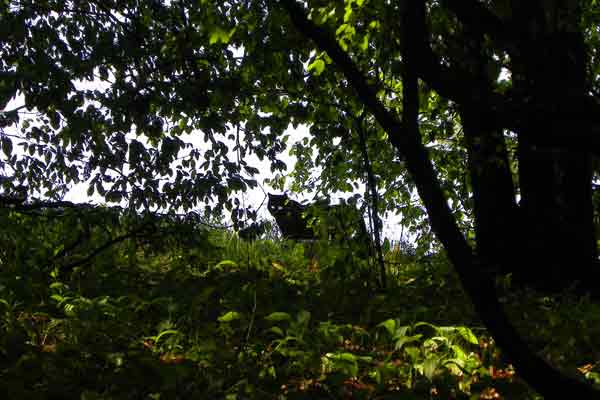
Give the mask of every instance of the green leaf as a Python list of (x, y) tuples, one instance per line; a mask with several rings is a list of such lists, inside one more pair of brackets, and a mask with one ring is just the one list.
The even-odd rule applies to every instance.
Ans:
[(62, 296), (58, 294), (54, 294), (50, 296), (50, 298), (60, 304), (62, 302), (65, 300), (65, 297)]
[(266, 331), (268, 332), (272, 332), (282, 337), (286, 335), (284, 333), (283, 331), (280, 327), (276, 326), (273, 326)]
[(344, 19), (343, 19), (345, 23), (351, 20), (351, 19), (353, 15), (352, 3), (348, 3), (346, 7), (345, 8)]
[(382, 327), (392, 336), (395, 334), (397, 326), (397, 321), (393, 319), (389, 319), (377, 325), (377, 327)]
[(422, 365), (423, 369), (423, 374), (431, 381), (432, 381), (436, 371), (440, 365), (440, 361), (441, 361), (439, 357), (431, 356), (433, 357), (429, 357), (425, 360), (424, 361)]
[(326, 354), (326, 356), (332, 359), (349, 362), (356, 362), (357, 358), (357, 356), (351, 353), (347, 352), (343, 352), (341, 353), (330, 353)]
[(369, 41), (369, 34), (364, 34), (362, 40), (360, 44), (360, 47), (362, 51), (366, 51), (368, 49)]
[(235, 311), (229, 311), (223, 315), (219, 317), (218, 316), (218, 321), (227, 323), (231, 322), (235, 320), (239, 320), (241, 318), (241, 314)]
[(308, 67), (308, 72), (313, 72), (314, 76), (318, 76), (324, 71), (325, 67), (325, 62), (321, 59), (317, 59), (311, 63)]
[[(342, 39), (338, 41), (339, 44), (342, 49), (342, 50), (347, 51), (349, 47), (347, 41)], [(378, 97), (380, 97), (379, 93), (378, 92)]]
[(159, 341), (163, 336), (180, 334), (181, 333), (177, 330), (175, 330), (169, 329), (171, 330), (167, 330), (163, 331), (160, 333), (154, 338), (154, 342), (156, 343), (160, 342)]
[(235, 261), (229, 260), (224, 260), (220, 262), (214, 267), (217, 269), (221, 269), (225, 267), (229, 267), (233, 268), (237, 267), (237, 263)]
[(264, 318), (268, 321), (276, 322), (279, 321), (291, 320), (291, 315), (285, 312), (274, 312)]
[(462, 326), (457, 328), (458, 333), (468, 342), (475, 345), (478, 345), (479, 341), (470, 328)]
[(342, 373), (346, 374), (350, 376), (357, 376), (359, 371), (358, 367), (357, 356), (351, 353), (345, 352), (340, 353), (328, 353), (325, 355), (325, 359), (330, 361), (329, 365), (329, 369), (333, 371), (338, 371)]
[(416, 335), (410, 336), (404, 336), (398, 337), (395, 341), (395, 347), (394, 345), (395, 350), (400, 350), (406, 344), (414, 342), (418, 342), (421, 338), (422, 337), (421, 333)]
[(60, 290), (64, 290), (68, 289), (68, 286), (61, 282), (54, 282), (49, 285), (50, 290), (51, 289)]
[(209, 38), (209, 45), (217, 44), (222, 43), (220, 44), (225, 44), (229, 43), (230, 39), (236, 30), (235, 26), (232, 30), (228, 31), (220, 27), (216, 27), (211, 31)]
[(61, 243), (55, 248), (53, 252), (53, 256), (56, 257), (62, 250), (63, 252), (64, 247), (64, 243)]
[(600, 373), (596, 372), (589, 372), (585, 374), (585, 377), (592, 382), (597, 385), (600, 384)]
[(308, 323), (311, 317), (311, 313), (309, 311), (305, 310), (300, 310), (297, 316), (297, 320), (300, 325), (303, 325)]

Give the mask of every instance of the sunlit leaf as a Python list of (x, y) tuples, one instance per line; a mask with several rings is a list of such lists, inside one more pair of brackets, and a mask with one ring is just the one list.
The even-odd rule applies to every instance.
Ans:
[(209, 40), (209, 44), (227, 44), (232, 36), (235, 32), (236, 28), (235, 27), (229, 31), (224, 29), (220, 27), (214, 27), (210, 34)]
[(395, 334), (397, 326), (397, 321), (393, 319), (390, 319), (378, 324), (377, 327), (383, 327), (390, 335), (391, 336)]
[(423, 361), (423, 374), (431, 381), (432, 381), (435, 374), (435, 373), (440, 365), (440, 358), (439, 358), (435, 356), (430, 356)]
[(285, 312), (274, 312), (265, 317), (265, 320), (270, 321), (285, 321), (290, 320), (292, 319), (291, 315)]
[(166, 330), (161, 332), (154, 338), (154, 340), (155, 344), (159, 344), (158, 343), (162, 337), (170, 335), (177, 335), (181, 333), (177, 330)]
[(477, 338), (474, 334), (470, 328), (462, 326), (458, 327), (457, 326), (457, 330), (460, 335), (469, 343), (477, 345), (479, 342)]
[(219, 319), (218, 320), (218, 321), (227, 323), (235, 320), (239, 320), (241, 318), (241, 314), (235, 311), (230, 311), (217, 318)]
[(319, 58), (314, 61), (308, 66), (307, 70), (317, 76), (321, 74), (324, 71), (325, 67), (325, 63), (323, 60)]

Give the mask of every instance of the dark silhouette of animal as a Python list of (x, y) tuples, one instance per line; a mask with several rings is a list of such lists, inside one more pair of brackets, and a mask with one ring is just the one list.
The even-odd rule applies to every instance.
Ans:
[(269, 194), (268, 195), (269, 198), (267, 207), (270, 214), (274, 217), (283, 237), (298, 240), (312, 240), (316, 238), (314, 230), (308, 226), (306, 218), (306, 212), (308, 207), (288, 198), (287, 194), (279, 195)]
[(277, 195), (269, 194), (268, 209), (275, 220), (283, 236), (289, 239), (302, 240), (308, 240), (323, 239), (341, 241), (359, 241), (364, 246), (370, 244), (370, 237), (361, 213), (353, 204), (343, 203), (332, 205), (319, 201), (311, 204), (304, 205), (292, 200), (285, 194)]

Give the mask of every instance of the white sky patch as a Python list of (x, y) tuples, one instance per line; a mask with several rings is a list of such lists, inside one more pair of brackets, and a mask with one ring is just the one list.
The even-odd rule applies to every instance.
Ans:
[(500, 72), (498, 79), (498, 82), (507, 82), (511, 80), (512, 78), (512, 76), (511, 71), (506, 68), (503, 67)]

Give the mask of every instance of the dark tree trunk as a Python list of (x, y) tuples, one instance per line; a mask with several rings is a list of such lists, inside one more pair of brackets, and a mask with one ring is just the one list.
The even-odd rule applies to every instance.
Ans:
[[(459, 108), (468, 156), (468, 168), (471, 181), (474, 201), (473, 205), (476, 240), (476, 252), (486, 273), (493, 274), (514, 272), (506, 268), (520, 264), (517, 259), (518, 255), (515, 249), (518, 242), (515, 237), (515, 227), (517, 220), (517, 205), (515, 199), (515, 188), (509, 164), (509, 159), (503, 130), (497, 127), (493, 115), (475, 99), (469, 102), (461, 104)], [(482, 44), (483, 37), (465, 27), (465, 51), (472, 57), (465, 57), (459, 61), (469, 72), (480, 87), (492, 89), (494, 77), (489, 77), (486, 72), (485, 57)]]
[(474, 210), (477, 251), (483, 266), (489, 273), (494, 274), (515, 272), (506, 268), (521, 264), (520, 254), (515, 250), (518, 243), (515, 236), (515, 228), (518, 221), (515, 197), (515, 190), (509, 165), (505, 141), (502, 132), (490, 125), (491, 120), (484, 110), (478, 109), (475, 105), (461, 106), (461, 118), (467, 146), (469, 174), (471, 178), (474, 201)]
[[(593, 266), (596, 259), (596, 248), (591, 195), (591, 162), (589, 154), (564, 150), (536, 148), (525, 140), (519, 140), (519, 163), (522, 215), (524, 228), (522, 232), (529, 263), (527, 272), (524, 277), (529, 282), (541, 284), (542, 288), (559, 289), (567, 287), (578, 281), (582, 284), (598, 283), (598, 271)], [(581, 286), (585, 289), (594, 288)]]
[(597, 252), (593, 222), (592, 191), (592, 166), (590, 149), (583, 146), (578, 149), (571, 146), (552, 147), (542, 144), (544, 136), (558, 131), (562, 132), (571, 130), (570, 122), (553, 118), (554, 112), (566, 106), (572, 94), (586, 95), (586, 51), (582, 34), (578, 32), (579, 10), (568, 2), (557, 1), (546, 3), (544, 8), (535, 9), (535, 1), (517, 10), (516, 20), (523, 29), (524, 42), (519, 51), (512, 54), (513, 84), (517, 92), (528, 94), (530, 102), (539, 106), (539, 112), (532, 115), (525, 128), (518, 133), (519, 142), (518, 151), (521, 219), (520, 240), (524, 245), (522, 249), (527, 264), (522, 271), (516, 271), (526, 282), (538, 287), (558, 291), (580, 281), (580, 287), (586, 289), (585, 284), (598, 282), (598, 268), (594, 267)]

